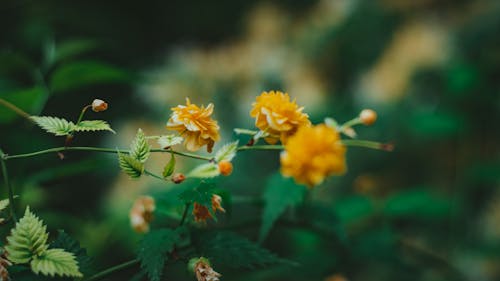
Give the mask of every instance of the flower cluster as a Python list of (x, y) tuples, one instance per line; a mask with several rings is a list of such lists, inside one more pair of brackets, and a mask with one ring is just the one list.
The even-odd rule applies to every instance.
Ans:
[[(322, 183), (327, 176), (344, 174), (346, 170), (345, 158), (346, 148), (340, 138), (340, 132), (354, 138), (356, 134), (351, 126), (357, 124), (371, 125), (377, 120), (376, 112), (368, 109), (361, 112), (359, 116), (341, 126), (337, 125), (331, 118), (327, 124), (312, 125), (307, 114), (303, 112), (304, 108), (300, 106), (286, 93), (278, 91), (261, 92), (252, 105), (250, 116), (255, 118), (255, 125), (260, 131), (256, 133), (249, 145), (253, 145), (255, 141), (262, 137), (268, 144), (274, 144), (280, 141), (284, 149), (280, 157), (282, 175), (294, 178), (296, 182), (312, 187)], [(218, 123), (211, 117), (214, 108), (213, 104), (199, 107), (186, 98), (186, 105), (182, 105), (172, 108), (172, 112), (166, 128), (179, 132), (185, 139), (185, 147), (192, 152), (206, 145), (207, 151), (211, 152), (215, 142), (220, 139)], [(206, 207), (196, 204), (193, 212), (198, 221), (204, 221), (211, 217)], [(217, 166), (220, 174), (225, 175), (231, 174), (233, 168), (230, 162), (220, 161)]]

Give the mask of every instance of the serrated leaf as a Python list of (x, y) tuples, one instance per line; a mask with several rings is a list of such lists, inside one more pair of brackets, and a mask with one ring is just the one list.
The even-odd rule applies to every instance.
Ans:
[(41, 220), (32, 213), (27, 206), (24, 216), (16, 224), (15, 228), (12, 230), (10, 235), (6, 238), (7, 242), (5, 249), (7, 253), (7, 258), (12, 262), (16, 264), (24, 264), (29, 262), (34, 257), (42, 254), (48, 247), (47, 243), (48, 235), (46, 231), (46, 227)]
[(205, 163), (207, 164), (202, 164), (196, 167), (188, 173), (187, 177), (196, 178), (212, 178), (217, 176), (220, 175), (220, 172), (217, 165), (213, 163)]
[(225, 145), (217, 151), (214, 158), (216, 162), (225, 161), (231, 161), (236, 155), (237, 150), (239, 141), (235, 141)]
[(138, 254), (142, 269), (146, 272), (151, 281), (160, 281), (165, 263), (168, 259), (168, 255), (173, 249), (179, 238), (178, 233), (173, 230), (164, 228), (152, 231), (145, 235), (140, 244)]
[(166, 148), (182, 143), (183, 139), (182, 137), (174, 135), (167, 135), (163, 136), (160, 136), (157, 141), (161, 148), (165, 149)]
[(184, 203), (188, 204), (197, 203), (206, 207), (212, 216), (215, 221), (216, 217), (212, 207), (212, 197), (214, 193), (216, 186), (212, 183), (203, 182), (194, 189), (186, 190), (179, 195), (179, 199), (181, 199)]
[(110, 125), (105, 121), (103, 120), (84, 120), (74, 126), (74, 131), (80, 132), (97, 131), (109, 131), (113, 133), (115, 133), (115, 131), (111, 129)]
[(143, 174), (144, 170), (144, 164), (138, 160), (134, 158), (129, 155), (121, 153), (118, 153), (119, 167), (120, 165), (121, 170), (131, 177), (132, 178), (138, 178)]
[(142, 129), (139, 128), (136, 134), (135, 138), (132, 143), (131, 146), (130, 156), (136, 159), (142, 163), (146, 162), (150, 154), (150, 147), (142, 130)]
[(200, 185), (192, 189), (186, 190), (179, 194), (179, 198), (185, 203), (192, 203), (196, 202), (205, 206), (211, 206), (211, 199), (213, 194), (216, 187), (213, 183), (202, 182)]
[(48, 249), (39, 256), (34, 257), (30, 264), (33, 272), (37, 274), (41, 274), (52, 277), (57, 276), (78, 277), (82, 277), (83, 275), (79, 270), (78, 264), (75, 257), (72, 253), (67, 252), (62, 249)]
[(274, 223), (285, 211), (289, 207), (294, 206), (301, 202), (302, 202), (306, 190), (304, 186), (296, 184), (292, 178), (285, 178), (280, 174), (274, 174), (269, 180), (266, 185), (264, 196), (265, 205), (263, 213), (261, 230), (260, 228), (259, 240), (263, 241), (271, 229)]
[(173, 152), (169, 161), (164, 168), (162, 174), (164, 178), (166, 178), (173, 174), (173, 171), (174, 173), (176, 163), (175, 158)]
[(206, 234), (201, 237), (199, 244), (202, 255), (208, 258), (215, 264), (220, 264), (235, 268), (245, 268), (247, 269), (260, 268), (272, 265), (286, 263), (291, 264), (292, 262), (279, 258), (278, 256), (266, 249), (261, 247), (245, 238), (230, 232), (223, 232), (212, 233)]
[(0, 212), (6, 209), (9, 205), (9, 199), (2, 199), (4, 200), (0, 200)]
[(31, 116), (32, 120), (39, 126), (46, 131), (54, 134), (57, 136), (63, 136), (68, 135), (74, 130), (75, 124), (62, 118), (46, 116)]
[(93, 261), (91, 257), (88, 256), (86, 249), (81, 247), (79, 242), (73, 238), (64, 231), (62, 230), (58, 230), (58, 235), (56, 239), (50, 244), (49, 248), (56, 248), (63, 249), (68, 252), (73, 253), (78, 263), (79, 269), (85, 276), (93, 271), (91, 269)]

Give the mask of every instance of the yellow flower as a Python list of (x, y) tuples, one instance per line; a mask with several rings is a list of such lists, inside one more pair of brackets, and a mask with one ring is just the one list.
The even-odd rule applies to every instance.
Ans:
[(260, 130), (270, 133), (270, 137), (265, 139), (268, 143), (273, 144), (277, 142), (277, 139), (280, 139), (282, 143), (286, 143), (287, 139), (296, 132), (299, 127), (310, 124), (307, 114), (302, 113), (303, 107), (299, 107), (294, 100), (290, 102), (290, 98), (287, 93), (283, 93), (279, 91), (272, 91), (268, 92), (264, 92), (259, 96), (257, 97), (252, 109), (250, 112), (251, 117), (257, 118), (255, 124)]
[(324, 178), (334, 174), (342, 174), (346, 171), (345, 156), (346, 147), (340, 143), (340, 138), (338, 132), (334, 129), (323, 124), (311, 127), (304, 126), (298, 129), (295, 135), (292, 136), (285, 145), (285, 149), (282, 153), (280, 158), (281, 162), (281, 171), (284, 176), (293, 176), (297, 183), (305, 184), (310, 188), (323, 182)]
[(155, 209), (155, 202), (153, 198), (149, 196), (141, 196), (135, 200), (133, 207), (131, 208), (129, 216), (131, 225), (134, 230), (140, 233), (145, 233), (149, 231), (149, 225), (153, 218), (153, 213)]
[(173, 112), (166, 126), (170, 130), (174, 130), (180, 133), (185, 139), (185, 145), (188, 150), (195, 151), (201, 148), (202, 146), (207, 145), (207, 151), (211, 152), (215, 142), (219, 140), (220, 137), (219, 132), (219, 127), (216, 121), (210, 117), (213, 112), (214, 106), (212, 103), (205, 107), (203, 106), (199, 107), (195, 104), (191, 104), (190, 100), (186, 97), (186, 106), (182, 105), (172, 108)]

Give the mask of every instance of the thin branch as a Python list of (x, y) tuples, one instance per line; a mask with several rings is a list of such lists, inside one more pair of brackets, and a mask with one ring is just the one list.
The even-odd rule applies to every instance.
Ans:
[(0, 104), (8, 108), (13, 111), (17, 114), (23, 117), (32, 122), (34, 121), (31, 119), (31, 115), (21, 109), (13, 104), (4, 99), (0, 98)]
[(182, 226), (184, 224), (187, 217), (188, 212), (191, 204), (190, 203), (186, 203), (185, 206), (181, 220), (179, 224), (179, 226)]
[[(131, 151), (129, 150), (109, 148), (89, 147), (56, 147), (47, 149), (24, 154), (10, 155), (4, 155), (3, 159), (7, 160), (12, 159), (24, 158), (36, 156), (50, 153), (66, 151), (88, 151), (108, 153), (128, 153)], [(210, 161), (213, 157), (207, 157), (188, 153), (169, 150), (161, 149), (152, 149), (151, 152), (156, 153), (156, 152), (163, 153), (173, 153), (182, 156), (200, 160)]]
[(12, 187), (9, 181), (9, 179), (6, 162), (4, 158), (4, 154), (0, 149), (0, 157), (1, 167), (5, 185), (7, 187), (8, 191), (8, 196), (11, 214), (12, 217), (15, 222), (17, 222), (17, 215), (15, 210), (14, 199), (14, 195)]
[(134, 265), (139, 264), (140, 260), (138, 259), (134, 259), (128, 261), (109, 268), (102, 271), (94, 275), (87, 279), (84, 280), (87, 281), (94, 281), (101, 280), (111, 274), (115, 272), (117, 272), (130, 267)]
[(145, 174), (158, 179), (164, 181), (166, 181), (166, 179), (158, 175), (147, 170), (144, 170), (144, 172)]

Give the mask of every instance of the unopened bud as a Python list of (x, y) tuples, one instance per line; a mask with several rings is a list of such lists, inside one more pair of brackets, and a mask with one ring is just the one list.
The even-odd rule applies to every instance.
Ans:
[(186, 178), (184, 174), (180, 173), (173, 174), (171, 179), (175, 184), (179, 184), (183, 182)]
[(368, 126), (374, 124), (377, 119), (377, 113), (373, 110), (369, 109), (365, 109), (363, 110), (362, 110), (359, 116), (360, 119), (363, 124)]
[(221, 174), (225, 176), (229, 176), (232, 172), (233, 170), (233, 166), (231, 162), (227, 161), (222, 161), (218, 163), (218, 168)]
[(104, 111), (108, 108), (108, 104), (102, 100), (98, 99), (94, 99), (91, 106), (92, 106), (92, 110), (95, 112), (99, 112)]
[(154, 199), (149, 196), (142, 196), (137, 198), (134, 203), (130, 211), (129, 216), (131, 225), (134, 230), (140, 233), (145, 233), (149, 231), (149, 225), (153, 218), (153, 213), (156, 208)]
[(201, 258), (195, 258), (191, 259), (188, 263), (188, 267), (190, 271), (194, 273), (198, 281), (219, 281), (219, 277), (222, 275), (214, 271), (210, 264), (209, 260), (203, 257), (199, 257)]

